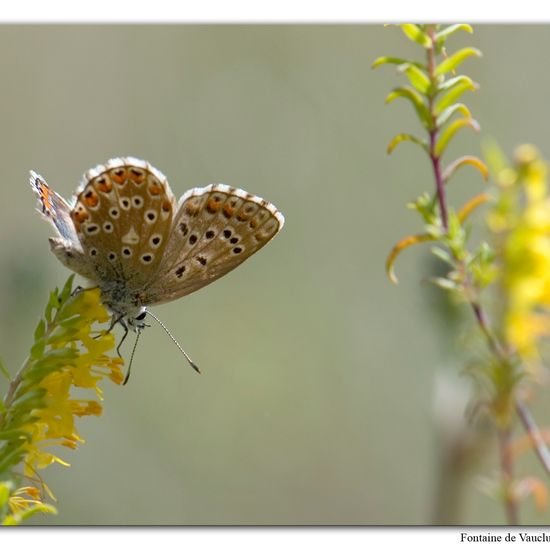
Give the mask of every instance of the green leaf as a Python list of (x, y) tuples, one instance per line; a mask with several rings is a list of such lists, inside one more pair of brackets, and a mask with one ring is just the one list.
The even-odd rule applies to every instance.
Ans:
[(378, 58), (372, 63), (371, 68), (376, 68), (384, 64), (394, 64), (396, 65), (409, 64), (421, 69), (425, 70), (426, 66), (423, 64), (415, 61), (402, 58), (393, 57), (389, 56), (383, 56)]
[(435, 148), (435, 152), (436, 156), (441, 157), (445, 151), (450, 141), (454, 136), (458, 130), (464, 127), (469, 127), (478, 132), (480, 128), (478, 123), (473, 119), (460, 118), (454, 121), (442, 132)]
[(43, 398), (46, 393), (46, 389), (42, 388), (35, 388), (26, 392), (22, 395), (16, 398), (11, 405), (10, 409), (13, 411), (22, 412), (31, 410), (38, 407), (40, 405)]
[(34, 334), (34, 338), (35, 340), (39, 340), (44, 335), (46, 327), (45, 320), (41, 319), (38, 324), (35, 330)]
[(31, 359), (36, 360), (34, 361), (39, 360), (42, 356), (44, 352), (46, 343), (45, 344), (45, 340), (41, 338), (39, 341), (35, 342), (31, 348), (30, 353), (30, 355)]
[(451, 256), (448, 251), (440, 247), (432, 247), (431, 252), (445, 263), (449, 264), (450, 266), (454, 266), (454, 262), (452, 257)]
[(388, 145), (387, 149), (387, 153), (391, 154), (398, 144), (404, 141), (408, 141), (416, 144), (420, 146), (427, 154), (429, 151), (427, 142), (411, 134), (405, 133), (394, 136)]
[(23, 440), (30, 441), (32, 438), (31, 434), (25, 430), (19, 429), (13, 429), (11, 430), (0, 431), (0, 440)]
[(446, 27), (440, 31), (436, 33), (435, 38), (436, 44), (440, 45), (450, 36), (459, 30), (463, 30), (471, 34), (473, 33), (473, 29), (470, 25), (466, 24), (454, 24)]
[(405, 63), (397, 69), (407, 75), (412, 86), (418, 91), (423, 94), (425, 94), (429, 91), (431, 87), (431, 83), (429, 78), (426, 73), (417, 67), (409, 63)]
[(1, 508), (7, 504), (12, 488), (12, 483), (10, 482), (0, 482), (0, 508)]
[(63, 288), (59, 297), (61, 304), (63, 304), (70, 296), (72, 292), (73, 283), (75, 274), (71, 274), (68, 278)]
[(470, 47), (466, 47), (456, 52), (452, 55), (443, 61), (436, 67), (435, 74), (440, 75), (453, 71), (467, 58), (473, 56), (481, 57), (482, 54), (480, 50)]
[(415, 109), (421, 121), (426, 128), (431, 128), (431, 117), (427, 107), (419, 93), (409, 87), (400, 87), (393, 90), (386, 98), (386, 103), (388, 104), (398, 98), (404, 98), (410, 101)]
[(449, 279), (441, 277), (434, 277), (429, 279), (430, 282), (443, 289), (449, 291), (456, 291), (460, 290), (460, 285), (453, 281)]
[(439, 99), (436, 105), (435, 111), (438, 115), (454, 103), (461, 95), (467, 91), (474, 91), (478, 88), (469, 85), (468, 82), (461, 82), (450, 90)]
[(471, 113), (469, 109), (463, 103), (457, 103), (452, 105), (440, 113), (436, 119), (436, 128), (442, 128), (449, 119), (457, 112), (461, 113), (464, 118), (471, 118)]
[(75, 320), (71, 317), (58, 325), (56, 327), (49, 335), (47, 341), (48, 345), (54, 344), (58, 342), (69, 341), (73, 339), (79, 332), (79, 328), (70, 325), (67, 325), (66, 321), (71, 321), (71, 325)]
[(45, 309), (45, 318), (48, 324), (51, 323), (52, 319), (53, 310), (59, 308), (58, 290), (57, 288), (50, 293), (49, 299)]
[(408, 38), (412, 41), (417, 43), (427, 49), (432, 47), (432, 41), (428, 35), (417, 25), (413, 24), (402, 24), (400, 26), (404, 34)]
[(69, 363), (73, 361), (78, 355), (78, 350), (68, 347), (63, 348), (48, 350), (42, 358), (34, 364), (32, 368), (28, 370), (31, 371), (37, 368), (54, 363)]
[(426, 224), (430, 224), (435, 222), (436, 218), (436, 201), (428, 193), (424, 193), (415, 200), (415, 201), (407, 204), (407, 208), (413, 209), (419, 212), (423, 219)]
[(11, 452), (1, 457), (0, 462), (0, 472), (4, 472), (8, 470), (13, 466), (19, 462), (26, 452), (18, 447)]
[(5, 366), (2, 360), (0, 358), (0, 372), (5, 376), (8, 381), (11, 381), (11, 376), (9, 372)]
[[(31, 413), (41, 407), (33, 407), (29, 413), (29, 411), (15, 411), (9, 418), (9, 423), (10, 429), (16, 429), (23, 428), (23, 429), (33, 423), (34, 423), (41, 419), (35, 414)], [(4, 443), (1, 441), (0, 439), (0, 443)], [(2, 454), (0, 451), (0, 455)]]
[(471, 78), (465, 75), (459, 75), (454, 77), (444, 80), (438, 84), (436, 90), (438, 93), (443, 91), (447, 91), (460, 84), (466, 83), (469, 84), (469, 90), (477, 90), (478, 86)]

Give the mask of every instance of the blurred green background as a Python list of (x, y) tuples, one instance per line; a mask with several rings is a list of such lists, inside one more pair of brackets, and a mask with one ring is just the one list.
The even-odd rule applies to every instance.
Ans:
[[(69, 273), (48, 250), (49, 227), (34, 210), (35, 201), (27, 182), (29, 168), (40, 172), (59, 193), (69, 198), (84, 171), (117, 155), (144, 157), (166, 174), (175, 194), (217, 181), (240, 187), (273, 201), (286, 217), (286, 227), (273, 242), (231, 274), (191, 296), (154, 309), (204, 372), (197, 377), (159, 326), (152, 326), (142, 337), (127, 387), (105, 386), (104, 416), (79, 423), (86, 444), (77, 452), (66, 452), (71, 468), (52, 466), (44, 476), (58, 498), (59, 516), (35, 519), (36, 524), (431, 524), (442, 517), (464, 523), (503, 523), (503, 509), (480, 491), (477, 476), (494, 472), (498, 462), (490, 451), (462, 482), (453, 460), (453, 444), (461, 448), (461, 423), (470, 387), (467, 379), (458, 375), (465, 362), (460, 336), (470, 313), (452, 314), (442, 294), (425, 283), (435, 265), (426, 247), (405, 252), (397, 264), (400, 286), (392, 286), (383, 274), (386, 255), (397, 239), (419, 230), (418, 220), (404, 205), (433, 185), (427, 161), (414, 146), (402, 145), (390, 159), (384, 149), (394, 133), (419, 129), (409, 105), (401, 101), (384, 108), (384, 97), (392, 87), (405, 81), (391, 66), (372, 71), (369, 65), (378, 55), (419, 56), (422, 52), (397, 29), (379, 25), (185, 26), (0, 26), (1, 211), (0, 274), (0, 354), (13, 372), (23, 360), (50, 289), (63, 283)], [(482, 49), (484, 58), (468, 60), (461, 70), (481, 84), (480, 92), (464, 97), (486, 136), (494, 136), (508, 153), (520, 142), (534, 142), (549, 158), (550, 128), (548, 122), (550, 26), (478, 26), (473, 36), (461, 34), (450, 40), (450, 51), (469, 44)], [(448, 189), (456, 205), (484, 186), (474, 170), (464, 169)], [(479, 137), (466, 131), (451, 146), (448, 159), (463, 153), (480, 154)], [(524, 522), (548, 523), (549, 514), (537, 515), (530, 502), (522, 508)], [(543, 394), (536, 413), (543, 424), (550, 414)], [(526, 471), (541, 472), (534, 461), (525, 466)]]

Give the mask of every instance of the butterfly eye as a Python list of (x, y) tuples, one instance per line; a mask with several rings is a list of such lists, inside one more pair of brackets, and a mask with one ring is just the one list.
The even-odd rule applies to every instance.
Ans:
[(144, 320), (146, 316), (147, 312), (148, 311), (144, 311), (135, 317), (135, 320), (140, 321)]

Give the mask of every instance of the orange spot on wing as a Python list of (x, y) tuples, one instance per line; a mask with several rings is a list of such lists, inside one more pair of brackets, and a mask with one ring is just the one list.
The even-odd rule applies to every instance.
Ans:
[(171, 204), (169, 200), (165, 200), (162, 205), (162, 207), (161, 207), (164, 212), (169, 212), (171, 209)]
[(47, 185), (40, 183), (39, 190), (40, 195), (40, 199), (42, 203), (45, 210), (50, 211), (53, 207), (53, 205), (50, 197), (54, 194)]
[(186, 213), (190, 216), (194, 216), (199, 212), (199, 208), (196, 204), (190, 203), (188, 204), (187, 204), (185, 209)]
[(110, 174), (111, 179), (120, 185), (124, 185), (126, 183), (127, 177), (126, 170), (123, 168), (118, 168), (111, 171)]
[(83, 222), (90, 218), (90, 215), (80, 203), (71, 214), (71, 218), (78, 232), (80, 229), (80, 227)]
[(144, 171), (137, 168), (130, 168), (129, 171), (128, 175), (131, 180), (135, 183), (139, 185), (140, 184), (145, 180), (145, 175)]
[(148, 188), (148, 190), (151, 196), (157, 196), (161, 195), (163, 191), (162, 187), (158, 181), (152, 180), (154, 181), (150, 181)]
[(228, 218), (232, 217), (235, 212), (235, 209), (231, 206), (229, 204), (225, 204), (223, 208), (223, 213), (226, 218)]
[(212, 214), (216, 213), (220, 210), (221, 206), (220, 202), (215, 200), (211, 198), (211, 199), (208, 200), (206, 207), (208, 212)]
[(92, 208), (98, 205), (99, 201), (99, 199), (97, 195), (94, 191), (90, 190), (84, 194), (84, 199), (83, 201), (85, 205)]
[(96, 178), (96, 179), (94, 183), (97, 190), (104, 193), (109, 193), (112, 189), (112, 185), (111, 181), (104, 176), (103, 176)]

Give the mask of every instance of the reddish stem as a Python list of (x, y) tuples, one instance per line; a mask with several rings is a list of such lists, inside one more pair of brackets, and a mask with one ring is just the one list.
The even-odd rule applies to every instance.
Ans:
[[(430, 114), (432, 127), (429, 132), (429, 154), (435, 179), (438, 200), (442, 226), (446, 233), (448, 229), (448, 213), (445, 194), (445, 187), (441, 171), (440, 158), (436, 153), (436, 146), (439, 129), (436, 124), (435, 103), (435, 95), (432, 93), (428, 95), (428, 107)], [(435, 35), (435, 27), (430, 25), (427, 32), (432, 42), (432, 46), (427, 50), (428, 62), (428, 75), (433, 85), (436, 83), (436, 76), (435, 72), (436, 68)]]

